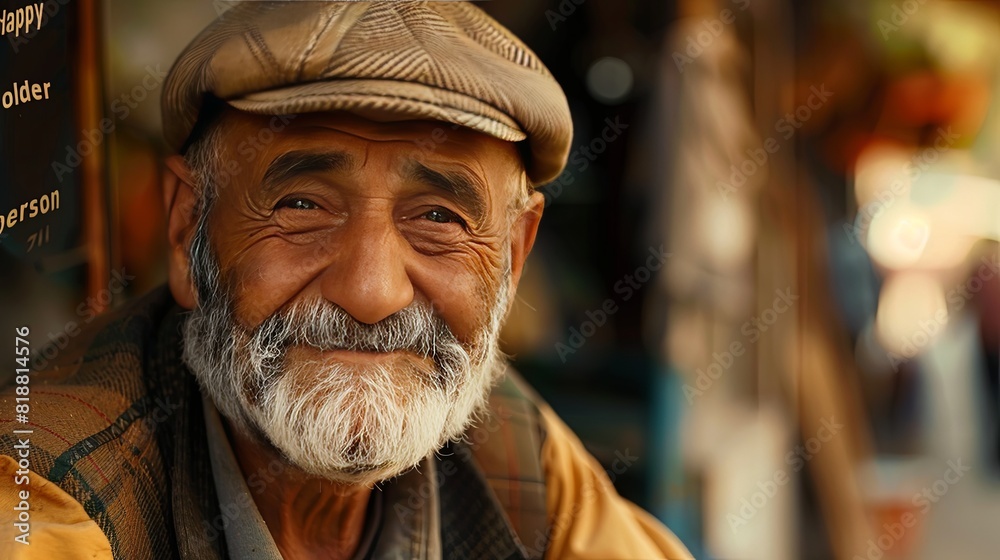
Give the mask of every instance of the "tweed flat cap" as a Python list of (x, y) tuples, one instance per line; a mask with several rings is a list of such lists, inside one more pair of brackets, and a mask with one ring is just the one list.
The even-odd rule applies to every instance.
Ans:
[(176, 60), (166, 80), (162, 101), (164, 135), (172, 149), (182, 152), (212, 96), (242, 111), (264, 114), (290, 114), (345, 110), (378, 120), (432, 119), (464, 126), (510, 142), (526, 142), (525, 165), (529, 179), (535, 186), (553, 180), (565, 166), (572, 135), (572, 123), (565, 94), (547, 69), (519, 39), (478, 8), (466, 2), (450, 1), (426, 2), (394, 1), (358, 2), (251, 2), (236, 3), (194, 39)]

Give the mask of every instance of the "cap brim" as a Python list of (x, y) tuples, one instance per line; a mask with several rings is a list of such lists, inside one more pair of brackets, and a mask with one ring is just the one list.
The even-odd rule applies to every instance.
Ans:
[(520, 142), (528, 137), (521, 127), (506, 114), (477, 99), (458, 93), (417, 83), (387, 80), (350, 80), (339, 79), (320, 81), (253, 93), (240, 98), (224, 100), (238, 110), (260, 114), (295, 114), (344, 110), (377, 121), (425, 119), (441, 121), (470, 128), (505, 141)]

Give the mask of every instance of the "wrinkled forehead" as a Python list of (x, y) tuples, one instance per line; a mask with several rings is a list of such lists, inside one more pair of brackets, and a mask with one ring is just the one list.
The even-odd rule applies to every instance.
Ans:
[(492, 194), (516, 194), (518, 189), (526, 189), (524, 178), (525, 169), (518, 145), (462, 126), (432, 120), (376, 120), (345, 112), (315, 113), (292, 115), (258, 115), (229, 109), (216, 122), (216, 137), (225, 164), (254, 168), (261, 172), (270, 162), (290, 152), (328, 153), (342, 158), (341, 168), (359, 170), (376, 166), (375, 171), (403, 173), (414, 163), (460, 168), (479, 177)]

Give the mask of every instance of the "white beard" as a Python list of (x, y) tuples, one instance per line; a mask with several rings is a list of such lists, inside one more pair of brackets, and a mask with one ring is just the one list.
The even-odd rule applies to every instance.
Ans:
[[(460, 438), (476, 415), (485, 408), (489, 391), (503, 371), (505, 359), (498, 346), (499, 331), (509, 302), (509, 263), (487, 323), (467, 346), (462, 344), (429, 308), (415, 304), (375, 325), (363, 325), (326, 300), (299, 302), (269, 318), (252, 332), (236, 324), (229, 301), (214, 284), (218, 268), (208, 273), (215, 292), (206, 296), (184, 324), (184, 360), (224, 416), (248, 437), (271, 444), (292, 465), (309, 474), (341, 483), (371, 485), (405, 472), (450, 440)], [(334, 362), (321, 351), (342, 348), (371, 352), (408, 350), (371, 364)], [(292, 349), (317, 355), (315, 360), (289, 359), (288, 352)]]

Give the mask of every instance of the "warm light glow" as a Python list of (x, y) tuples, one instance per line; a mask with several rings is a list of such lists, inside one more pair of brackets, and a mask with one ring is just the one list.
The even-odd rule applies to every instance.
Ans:
[(875, 335), (878, 341), (886, 351), (895, 354), (895, 360), (912, 358), (927, 349), (944, 329), (948, 321), (948, 315), (944, 292), (939, 282), (931, 276), (921, 273), (910, 272), (895, 274), (888, 278), (883, 287), (877, 310)]
[(923, 254), (932, 233), (931, 227), (927, 220), (917, 208), (907, 202), (900, 201), (872, 219), (867, 237), (867, 249), (872, 258), (879, 264), (887, 268), (901, 269), (917, 263)]
[(882, 143), (866, 148), (858, 158), (855, 167), (854, 192), (859, 211), (872, 204), (890, 205), (893, 200), (908, 198), (911, 185), (911, 173), (907, 170), (912, 154), (907, 150), (895, 144)]
[(878, 199), (859, 215), (858, 229), (869, 253), (875, 263), (884, 268), (897, 269), (917, 268), (941, 270), (958, 266), (964, 261), (973, 245), (981, 239), (1000, 240), (1000, 181), (976, 176), (942, 173), (926, 173), (913, 183), (911, 193), (905, 198), (901, 197), (883, 202)]
[(752, 253), (754, 247), (755, 235), (752, 218), (747, 205), (724, 201), (720, 199), (708, 199), (701, 207), (694, 222), (699, 233), (698, 238), (704, 246), (706, 254), (715, 270), (723, 271), (736, 270), (745, 265)]

